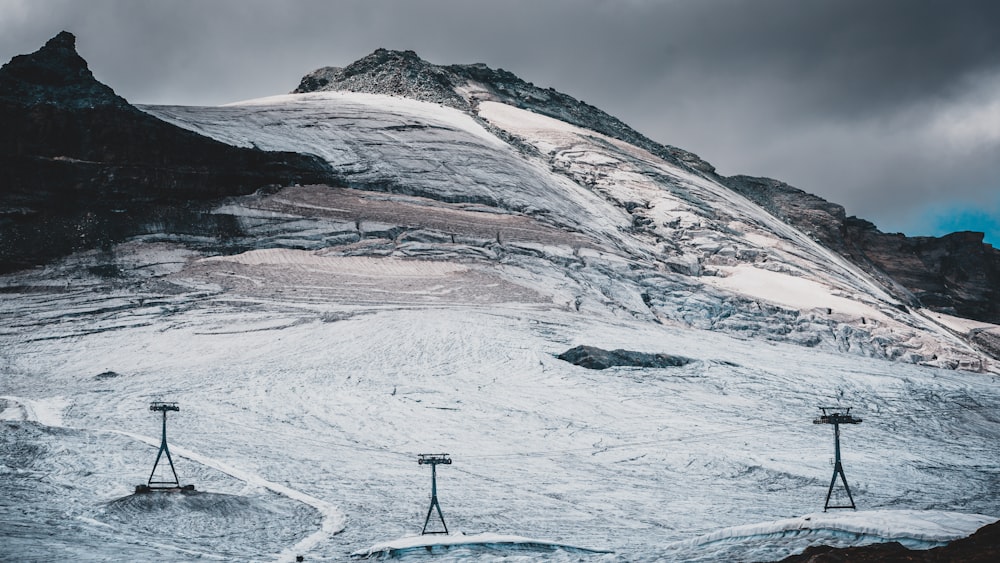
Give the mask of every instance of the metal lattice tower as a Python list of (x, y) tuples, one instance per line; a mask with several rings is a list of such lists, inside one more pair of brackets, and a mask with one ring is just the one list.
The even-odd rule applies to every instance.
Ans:
[[(829, 509), (857, 509), (855, 504), (843, 468), (841, 457), (839, 424), (860, 424), (863, 420), (850, 414), (850, 408), (841, 409), (837, 407), (819, 407), (823, 414), (812, 422), (816, 424), (832, 424), (834, 428), (835, 448), (835, 461), (833, 474), (824, 505), (824, 513)], [(830, 500), (838, 475), (841, 479), (851, 505), (830, 506)]]
[[(418, 464), (422, 465), (427, 464), (431, 465), (432, 473), (432, 487), (431, 502), (422, 531), (422, 535), (431, 534), (448, 534), (448, 530), (437, 498), (436, 475), (436, 466), (439, 464), (452, 464), (449, 454), (418, 454)], [(444, 530), (435, 532), (428, 532), (427, 529), (430, 518), (435, 508), (436, 509)]]
[[(146, 486), (150, 489), (167, 489), (180, 488), (180, 484), (172, 460), (167, 444), (166, 431), (167, 412), (172, 411), (179, 411), (179, 407), (176, 403), (161, 402), (157, 401), (150, 404), (149, 411), (162, 412), (162, 433), (161, 444), (148, 481)], [(174, 478), (173, 481), (154, 481), (154, 475), (157, 467), (163, 454), (165, 454)]]

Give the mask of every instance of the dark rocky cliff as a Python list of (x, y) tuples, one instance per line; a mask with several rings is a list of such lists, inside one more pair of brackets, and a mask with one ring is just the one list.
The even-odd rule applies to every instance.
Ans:
[(722, 179), (728, 187), (744, 195), (776, 216), (805, 232), (829, 248), (844, 256), (877, 278), (899, 298), (914, 305), (919, 305), (944, 313), (1000, 325), (1000, 251), (983, 242), (984, 233), (966, 232), (953, 233), (942, 237), (910, 237), (900, 234), (883, 233), (872, 223), (856, 217), (847, 217), (843, 207), (773, 179), (742, 176), (734, 176)]
[(73, 251), (107, 244), (142, 231), (145, 224), (169, 222), (183, 229), (185, 210), (195, 213), (208, 202), (224, 196), (250, 193), (267, 185), (330, 181), (330, 167), (319, 158), (291, 153), (275, 153), (232, 147), (163, 122), (131, 106), (109, 87), (97, 81), (75, 48), (75, 36), (63, 31), (35, 53), (17, 56), (0, 69), (0, 223), (0, 273), (27, 267)]

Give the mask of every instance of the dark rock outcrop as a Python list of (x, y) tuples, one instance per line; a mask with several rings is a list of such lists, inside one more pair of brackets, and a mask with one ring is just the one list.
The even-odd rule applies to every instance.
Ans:
[(588, 369), (602, 370), (612, 367), (630, 367), (657, 368), (680, 367), (694, 361), (685, 357), (656, 353), (646, 353), (619, 349), (608, 351), (595, 347), (582, 345), (573, 348), (557, 356), (560, 359)]
[(224, 196), (249, 194), (264, 186), (331, 181), (330, 167), (317, 157), (292, 153), (275, 153), (233, 147), (168, 124), (135, 108), (93, 77), (84, 59), (75, 51), (75, 37), (63, 31), (35, 53), (17, 56), (0, 69), (0, 203), (0, 272), (10, 271), (45, 262), (68, 252), (107, 244), (142, 231), (144, 223), (185, 222), (186, 212), (196, 213), (207, 202)]
[(776, 217), (800, 230), (832, 249), (844, 254), (843, 226), (846, 216), (843, 206), (833, 203), (777, 180), (766, 178), (738, 175), (722, 178), (725, 185), (762, 207)]
[(870, 222), (846, 215), (843, 207), (773, 179), (742, 176), (722, 178), (724, 184), (761, 206), (780, 219), (810, 235), (817, 241), (847, 258), (872, 275), (903, 302), (944, 313), (1000, 325), (1000, 251), (983, 242), (983, 233), (965, 232), (954, 233), (941, 237), (908, 237), (904, 235), (883, 233)]
[(837, 548), (826, 546), (813, 546), (806, 549), (803, 553), (783, 559), (780, 563), (948, 563), (954, 562), (973, 563), (989, 563), (1000, 561), (1000, 521), (983, 527), (971, 536), (954, 541), (945, 546), (924, 550), (911, 550), (895, 542), (857, 547)]
[(857, 262), (870, 262), (909, 290), (926, 307), (944, 313), (1000, 325), (1000, 251), (983, 242), (983, 232), (960, 232), (938, 237), (910, 237), (900, 234), (881, 233), (872, 223), (853, 217), (846, 219), (844, 238), (851, 257)]
[(0, 95), (5, 101), (28, 106), (47, 104), (58, 105), (65, 108), (91, 108), (99, 106), (114, 106), (123, 108), (129, 105), (125, 99), (115, 94), (111, 88), (95, 79), (86, 62), (75, 50), (75, 37), (64, 30), (51, 39), (40, 49), (32, 54), (15, 56), (0, 70)]
[(395, 95), (441, 104), (464, 110), (472, 110), (481, 100), (495, 100), (557, 119), (625, 141), (698, 173), (714, 174), (714, 168), (696, 155), (678, 148), (657, 143), (634, 130), (618, 119), (593, 106), (550, 88), (540, 88), (503, 69), (493, 69), (482, 63), (463, 65), (437, 66), (422, 59), (413, 51), (398, 51), (378, 49), (371, 54), (345, 67), (324, 67), (305, 75), (294, 92), (339, 91)]

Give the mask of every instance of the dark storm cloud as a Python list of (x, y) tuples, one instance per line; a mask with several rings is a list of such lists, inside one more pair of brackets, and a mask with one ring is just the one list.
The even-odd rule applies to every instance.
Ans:
[(76, 1), (0, 0), (0, 59), (35, 49), (62, 28), (72, 31), (96, 75), (131, 101), (142, 103), (214, 104), (290, 91), (304, 73), (324, 65), (342, 66), (378, 48), (413, 49), (433, 63), (482, 62), (509, 70), (538, 85), (551, 86), (605, 109), (657, 140), (697, 152), (724, 172), (774, 176), (847, 206), (848, 212), (869, 218), (885, 228), (926, 235), (938, 229), (934, 210), (959, 215), (963, 205), (1000, 218), (1000, 27), (1000, 2), (805, 0), (602, 1), (598, 0), (502, 1), (178, 1), (104, 0)]

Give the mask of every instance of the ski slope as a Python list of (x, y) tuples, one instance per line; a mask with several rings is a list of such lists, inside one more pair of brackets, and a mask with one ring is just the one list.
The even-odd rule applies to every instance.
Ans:
[[(222, 202), (213, 213), (232, 216), (242, 232), (204, 246), (203, 235), (152, 232), (106, 250), (79, 253), (43, 268), (2, 276), (0, 304), (0, 540), (18, 559), (65, 560), (344, 560), (419, 532), (429, 503), (430, 471), (416, 463), (417, 454), (448, 452), (455, 463), (438, 469), (438, 495), (449, 529), (484, 539), (475, 546), (431, 549), (440, 560), (773, 561), (817, 543), (847, 545), (890, 540), (925, 548), (965, 536), (1000, 516), (999, 389), (995, 367), (956, 335), (993, 328), (903, 309), (872, 280), (807, 238), (712, 181), (596, 134), (485, 102), (476, 116), (412, 100), (357, 94), (323, 93), (272, 98), (221, 108), (148, 107), (148, 112), (230, 143), (320, 154), (345, 178), (343, 186), (296, 186)], [(154, 460), (160, 422), (148, 402), (176, 401), (168, 432), (180, 478), (202, 494), (164, 498), (132, 496)], [(865, 422), (842, 430), (844, 466), (860, 511), (819, 513), (832, 472), (833, 438), (829, 426), (812, 424), (820, 406), (850, 406)], [(589, 370), (556, 358), (577, 345), (686, 356), (695, 360), (682, 367)], [(412, 550), (399, 555), (413, 561), (427, 556)]]
[[(330, 303), (238, 299), (220, 293), (186, 296), (186, 309), (167, 312), (155, 304), (108, 313), (76, 311), (38, 324), (23, 323), (19, 335), (5, 334), (3, 389), (28, 404), (64, 405), (57, 412), (70, 431), (40, 422), (18, 422), (20, 400), (5, 399), (5, 425), (4, 465), (21, 478), (4, 481), (40, 513), (4, 527), (9, 535), (53, 532), (47, 524), (55, 514), (70, 515), (82, 535), (98, 534), (107, 548), (93, 548), (92, 560), (122, 550), (140, 555), (170, 545), (160, 556), (185, 560), (191, 537), (169, 531), (147, 541), (136, 537), (138, 526), (153, 526), (141, 516), (126, 522), (102, 519), (110, 503), (144, 481), (156, 448), (117, 432), (155, 435), (159, 421), (145, 408), (150, 400), (176, 400), (183, 409), (169, 421), (181, 479), (202, 491), (259, 498), (255, 511), (270, 515), (297, 498), (261, 484), (264, 480), (318, 499), (348, 518), (342, 534), (316, 536), (327, 524), (308, 503), (268, 525), (282, 532), (246, 558), (279, 560), (293, 546), (308, 545), (310, 557), (336, 560), (365, 547), (419, 530), (426, 508), (430, 476), (416, 462), (416, 453), (449, 452), (456, 463), (439, 470), (439, 499), (452, 529), (526, 536), (615, 552), (610, 560), (655, 560), (677, 551), (677, 543), (725, 528), (810, 514), (820, 508), (831, 471), (832, 431), (811, 423), (819, 404), (851, 405), (866, 422), (844, 430), (844, 466), (861, 510), (924, 510), (932, 520), (940, 510), (996, 517), (998, 464), (994, 446), (1000, 426), (995, 414), (1000, 393), (992, 376), (909, 365), (627, 320), (594, 319), (571, 312), (521, 304), (441, 307), (381, 305), (339, 307)], [(682, 354), (698, 360), (681, 368), (586, 370), (553, 357), (576, 344)], [(239, 558), (235, 529), (198, 550)], [(902, 517), (883, 533), (865, 532), (864, 541), (913, 533), (912, 522)], [(753, 556), (779, 558), (802, 543), (776, 541)], [(742, 542), (731, 540), (725, 552), (714, 542), (705, 553), (740, 560)], [(809, 540), (828, 543), (841, 535), (819, 532)], [(119, 327), (94, 331), (95, 316)], [(966, 535), (978, 526), (966, 521), (952, 536)], [(699, 544), (685, 547), (685, 559), (698, 557)], [(54, 541), (43, 554), (67, 555)], [(57, 326), (62, 336), (46, 338), (46, 325)], [(191, 515), (178, 509), (170, 521), (184, 522)], [(60, 486), (59, 497), (47, 492), (54, 482)], [(120, 377), (96, 378), (110, 369)]]

